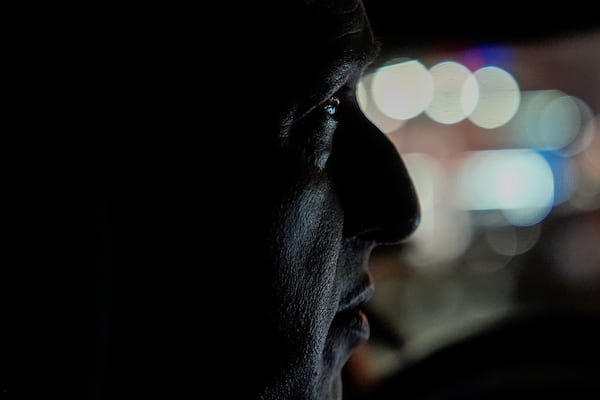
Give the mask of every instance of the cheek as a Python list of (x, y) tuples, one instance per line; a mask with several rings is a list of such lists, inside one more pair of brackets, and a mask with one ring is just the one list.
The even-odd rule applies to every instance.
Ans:
[(341, 242), (343, 223), (343, 214), (332, 184), (330, 180), (323, 180), (318, 183), (307, 186), (293, 196), (285, 207), (285, 210), (277, 225), (275, 234), (282, 265), (288, 265), (290, 269), (289, 274), (305, 273), (315, 277), (326, 276), (328, 272), (333, 273), (335, 269), (335, 263), (331, 264), (332, 259), (337, 260), (339, 246)]
[(282, 311), (300, 314), (293, 321), (302, 321), (303, 326), (294, 328), (311, 331), (321, 331), (328, 328), (334, 313), (337, 300), (336, 272), (342, 236), (343, 218), (336, 196), (329, 181), (325, 181), (317, 185), (313, 185), (294, 196), (292, 203), (280, 220), (275, 237), (278, 256), (276, 262), (278, 289), (282, 304), (288, 304), (290, 308)]

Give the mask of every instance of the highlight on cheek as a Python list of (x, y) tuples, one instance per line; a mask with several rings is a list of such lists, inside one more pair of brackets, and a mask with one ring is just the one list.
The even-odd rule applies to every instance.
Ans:
[(328, 120), (330, 121), (326, 121), (322, 131), (315, 143), (314, 154), (314, 163), (319, 170), (324, 170), (331, 154), (333, 139), (337, 126), (337, 121), (333, 120)]

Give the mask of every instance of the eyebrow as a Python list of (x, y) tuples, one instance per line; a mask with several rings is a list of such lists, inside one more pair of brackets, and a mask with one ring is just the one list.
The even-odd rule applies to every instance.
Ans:
[(360, 77), (371, 63), (375, 60), (380, 48), (380, 43), (376, 42), (372, 42), (368, 47), (361, 47), (360, 51), (352, 51), (348, 57), (330, 65), (327, 68), (330, 73), (328, 78), (319, 82), (319, 88), (313, 92), (303, 101), (296, 104), (295, 108), (288, 110), (287, 116), (281, 120), (281, 126), (288, 126), (301, 119), (307, 114), (311, 112), (313, 108), (325, 101), (341, 89), (347, 82)]
[(376, 61), (381, 52), (383, 43), (375, 37), (367, 22), (367, 23), (362, 29), (347, 33), (339, 37), (337, 40), (343, 40), (348, 37), (355, 36), (360, 43), (348, 50), (348, 57), (345, 62), (352, 65), (363, 73), (366, 70)]
[(375, 37), (368, 18), (360, 6), (349, 13), (337, 16), (341, 17), (332, 25), (337, 27), (338, 35), (332, 35), (330, 44), (340, 56), (331, 60), (332, 62), (322, 66), (323, 70), (320, 72), (328, 71), (328, 74), (323, 73), (325, 79), (320, 81), (317, 89), (311, 93), (301, 101), (295, 104), (293, 108), (288, 110), (281, 119), (281, 126), (287, 126), (301, 119), (316, 106), (341, 89), (347, 82), (360, 77), (377, 58), (380, 53), (382, 45)]
[[(355, 11), (343, 17), (349, 17), (345, 23), (346, 28), (334, 41), (342, 41), (347, 38), (356, 37), (360, 44), (351, 47), (355, 56), (365, 67), (374, 62), (381, 52), (382, 46), (381, 41), (376, 38), (371, 26), (370, 20), (362, 7), (358, 7)], [(358, 16), (354, 15), (358, 12)]]

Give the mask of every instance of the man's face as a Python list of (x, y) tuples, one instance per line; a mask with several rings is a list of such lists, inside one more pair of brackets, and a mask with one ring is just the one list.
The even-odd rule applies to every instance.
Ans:
[(323, 9), (317, 4), (303, 8), (303, 19), (288, 23), (289, 42), (282, 33), (280, 38), (290, 46), (271, 69), (285, 71), (285, 75), (273, 73), (271, 81), (279, 81), (271, 87), (266, 83), (266, 93), (273, 89), (273, 115), (278, 122), (265, 145), (272, 153), (266, 156), (265, 169), (253, 174), (258, 180), (259, 209), (247, 210), (259, 217), (252, 225), (258, 237), (267, 238), (254, 247), (252, 258), (260, 262), (250, 279), (262, 282), (254, 286), (253, 298), (259, 305), (253, 328), (255, 358), (274, 360), (267, 368), (268, 393), (274, 397), (312, 399), (337, 398), (341, 395), (340, 373), (353, 349), (368, 338), (370, 327), (359, 307), (371, 298), (373, 287), (367, 269), (369, 252), (378, 244), (398, 242), (412, 232), (418, 220), (418, 206), (411, 182), (395, 149), (379, 130), (362, 114), (356, 99), (356, 87), (361, 74), (375, 53), (376, 47), (361, 2), (340, 2), (339, 8)]

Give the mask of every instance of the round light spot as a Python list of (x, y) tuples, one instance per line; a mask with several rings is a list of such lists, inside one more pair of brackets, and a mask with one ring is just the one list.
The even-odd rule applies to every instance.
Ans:
[(405, 120), (416, 117), (423, 112), (430, 105), (433, 95), (433, 80), (427, 68), (421, 62), (414, 60), (389, 65), (381, 68), (375, 72), (371, 88), (372, 92), (372, 97), (376, 105), (381, 112), (391, 118), (396, 119)]
[(505, 124), (514, 116), (518, 109), (520, 102), (520, 90), (517, 82), (510, 73), (501, 68), (493, 66), (488, 66), (475, 71), (474, 75), (477, 81), (479, 89), (479, 95), (477, 103), (469, 118), (474, 124), (482, 128), (489, 129), (496, 128)]
[(448, 61), (436, 64), (430, 70), (434, 85), (433, 97), (430, 105), (425, 111), (430, 118), (435, 121), (444, 124), (451, 124), (459, 122), (467, 117), (474, 109), (477, 103), (479, 93), (476, 79), (469, 69), (457, 62)]

